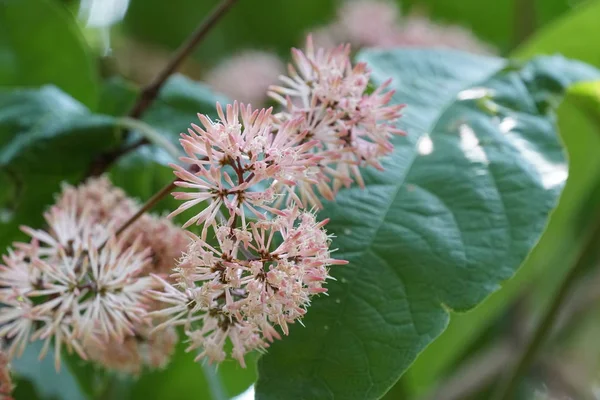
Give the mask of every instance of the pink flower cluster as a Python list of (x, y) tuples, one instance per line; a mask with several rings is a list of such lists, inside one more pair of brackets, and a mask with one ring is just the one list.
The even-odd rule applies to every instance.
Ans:
[[(405, 134), (394, 126), (404, 105), (388, 105), (394, 92), (386, 91), (391, 79), (368, 95), (369, 72), (366, 63), (350, 64), (350, 46), (339, 46), (331, 50), (315, 49), (309, 35), (306, 52), (293, 48), (292, 53), (295, 64), (289, 66), (290, 76), (281, 76), (283, 86), (271, 86), (270, 96), (284, 106), (284, 110), (275, 116), (276, 125), (283, 125), (292, 120), (302, 121), (296, 128), (297, 132), (318, 143), (310, 150), (322, 159), (312, 170), (317, 177), (319, 194), (331, 201), (342, 185), (348, 187), (355, 180), (361, 187), (365, 186), (358, 167), (367, 165), (382, 169), (379, 159), (393, 151), (391, 136)], [(302, 199), (317, 207), (321, 207), (321, 203), (312, 188), (302, 182), (299, 188)]]
[(165, 218), (136, 213), (140, 206), (104, 178), (93, 179), (78, 187), (65, 186), (55, 205), (45, 213), (46, 229), (21, 228), (31, 239), (13, 245), (0, 266), (0, 340), (6, 341), (8, 358), (21, 354), (29, 341), (43, 340), (42, 358), (53, 345), (58, 369), (62, 348), (111, 369), (138, 375), (144, 367), (159, 368), (167, 364), (177, 341), (176, 326), (183, 326), (190, 341), (190, 350), (199, 349), (198, 359), (207, 358), (214, 363), (226, 359), (225, 342), (232, 343), (231, 356), (245, 366), (244, 355), (253, 350), (262, 351), (304, 316), (314, 295), (325, 293), (330, 266), (347, 263), (331, 257), (330, 236), (308, 207), (321, 208), (321, 197), (332, 201), (340, 188), (356, 182), (364, 186), (359, 167), (370, 166), (381, 169), (380, 158), (393, 151), (392, 137), (403, 133), (395, 125), (403, 105), (389, 105), (394, 92), (387, 90), (389, 82), (369, 92), (369, 71), (365, 63), (351, 65), (349, 46), (340, 46), (332, 50), (314, 49), (310, 37), (305, 51), (293, 50), (294, 63), (281, 86), (272, 86), (268, 94), (283, 106), (277, 114), (271, 109), (253, 110), (251, 106), (235, 102), (223, 108), (217, 104), (217, 121), (200, 114), (200, 126), (194, 124), (180, 140), (186, 155), (180, 159), (186, 166), (174, 165), (175, 182), (182, 190), (172, 194), (183, 203), (170, 216), (197, 210), (183, 226), (202, 225), (199, 235), (184, 231)]
[[(234, 345), (230, 354), (244, 366), (244, 355), (251, 350), (264, 350), (272, 341), (289, 332), (288, 325), (303, 318), (313, 295), (327, 292), (324, 283), (330, 277), (328, 266), (347, 263), (330, 257), (330, 236), (323, 228), (327, 221), (318, 222), (313, 214), (302, 210), (310, 206), (321, 206), (320, 194), (331, 201), (340, 188), (356, 181), (363, 186), (359, 166), (381, 167), (379, 159), (393, 151), (391, 137), (403, 133), (395, 127), (402, 105), (388, 105), (394, 92), (386, 91), (389, 82), (368, 94), (369, 72), (364, 62), (352, 67), (349, 46), (342, 46), (330, 51), (315, 50), (309, 37), (306, 52), (293, 50), (295, 67), (289, 66), (290, 76), (282, 77), (285, 86), (272, 86), (269, 94), (284, 106), (279, 113), (273, 114), (271, 109), (256, 110), (236, 102), (223, 108), (217, 104), (218, 121), (199, 115), (202, 127), (195, 125), (180, 139), (187, 156), (180, 158), (187, 166), (173, 165), (178, 186), (187, 190), (174, 193), (175, 198), (185, 201), (172, 215), (177, 215), (197, 206), (203, 207), (183, 226), (202, 225), (200, 236), (190, 235), (193, 240), (171, 276), (172, 282), (156, 277), (163, 289), (152, 291), (152, 296), (166, 306), (150, 314), (164, 321), (157, 329), (182, 324), (190, 340), (190, 349), (201, 349), (198, 359), (206, 357), (213, 363), (226, 359), (225, 344), (228, 340)], [(208, 234), (212, 229), (214, 240), (209, 240)]]
[[(195, 192), (178, 192), (173, 195), (178, 199), (187, 201), (170, 215), (176, 215), (202, 202), (208, 201), (208, 206), (185, 224), (184, 228), (194, 223), (204, 225), (202, 237), (205, 238), (208, 227), (214, 224), (219, 211), (223, 205), (229, 211), (229, 223), (233, 223), (240, 216), (242, 225), (246, 225), (246, 210), (257, 218), (263, 218), (262, 212), (279, 212), (272, 205), (276, 199), (276, 193), (273, 188), (273, 182), (277, 181), (290, 189), (298, 179), (317, 183), (306, 171), (308, 167), (318, 162), (319, 158), (308, 151), (311, 146), (315, 145), (315, 141), (304, 141), (305, 135), (297, 135), (296, 127), (302, 121), (292, 120), (282, 125), (276, 135), (272, 134), (274, 127), (271, 121), (271, 110), (252, 110), (250, 106), (239, 105), (237, 102), (226, 107), (226, 112), (217, 104), (217, 111), (221, 121), (213, 122), (205, 115), (198, 115), (204, 129), (194, 124), (187, 135), (182, 135), (181, 143), (188, 156), (180, 159), (193, 167), (193, 173), (183, 166), (173, 165), (176, 176), (182, 180), (175, 183), (181, 187), (195, 189)], [(261, 186), (262, 190), (249, 190)]]
[(317, 223), (313, 214), (300, 211), (296, 208), (283, 210), (275, 219), (250, 222), (250, 230), (236, 229), (221, 225), (215, 229), (218, 246), (214, 247), (196, 236), (174, 273), (178, 284), (172, 285), (162, 280), (163, 291), (154, 291), (155, 298), (169, 305), (164, 309), (154, 312), (155, 316), (166, 319), (165, 325), (183, 324), (191, 340), (190, 349), (202, 349), (197, 359), (207, 356), (211, 361), (222, 362), (226, 355), (223, 349), (226, 338), (230, 339), (233, 345), (232, 356), (245, 366), (243, 354), (255, 349), (265, 349), (271, 341), (281, 336), (273, 326), (279, 326), (284, 333), (288, 335), (288, 324), (305, 315), (311, 295), (326, 292), (323, 283), (329, 277), (327, 265), (346, 263), (330, 258), (329, 237), (322, 228), (325, 222)]
[[(170, 271), (175, 263), (173, 258), (167, 269), (167, 257), (176, 252), (178, 258), (187, 244), (184, 232), (165, 220), (150, 216), (140, 220), (118, 238), (114, 235), (115, 229), (137, 211), (137, 204), (104, 178), (97, 178), (77, 188), (65, 186), (56, 204), (45, 214), (47, 229), (34, 230), (28, 227), (21, 227), (32, 239), (26, 243), (17, 243), (3, 258), (4, 264), (0, 266), (0, 336), (9, 343), (8, 354), (11, 358), (22, 353), (28, 341), (44, 340), (41, 358), (47, 353), (50, 345), (54, 346), (56, 367), (59, 368), (61, 349), (65, 346), (70, 351), (75, 350), (83, 359), (90, 359), (110, 368), (132, 373), (139, 373), (143, 364), (156, 368), (165, 365), (174, 347), (175, 338), (165, 346), (146, 349), (145, 343), (163, 339), (149, 335), (153, 321), (147, 314), (152, 308), (152, 300), (146, 295), (149, 290), (158, 287), (148, 273)], [(127, 343), (134, 343), (138, 359), (131, 357), (120, 363), (116, 362), (120, 350)], [(150, 353), (149, 359), (161, 358), (161, 363), (142, 360), (142, 353)], [(171, 329), (160, 335), (171, 339), (175, 332)], [(150, 236), (155, 232), (163, 232), (162, 238)]]

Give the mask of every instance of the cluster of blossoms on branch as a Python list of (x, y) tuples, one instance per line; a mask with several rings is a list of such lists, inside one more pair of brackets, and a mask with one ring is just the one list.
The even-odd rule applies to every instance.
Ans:
[(305, 51), (293, 50), (294, 63), (280, 86), (272, 86), (269, 95), (283, 106), (277, 114), (270, 109), (253, 110), (251, 106), (235, 102), (223, 108), (217, 104), (218, 121), (200, 114), (201, 126), (193, 125), (180, 141), (186, 155), (181, 157), (182, 165), (173, 165), (177, 185), (183, 189), (173, 195), (184, 202), (169, 217), (184, 213), (189, 217), (183, 228), (201, 227), (195, 233), (185, 231), (166, 219), (136, 212), (140, 206), (104, 178), (92, 179), (78, 187), (65, 186), (55, 205), (45, 213), (46, 229), (22, 228), (30, 240), (12, 245), (0, 266), (0, 338), (8, 343), (7, 352), (9, 359), (21, 353), (29, 341), (43, 339), (42, 357), (53, 346), (58, 368), (63, 347), (112, 370), (138, 374), (143, 367), (157, 368), (166, 365), (177, 341), (175, 327), (182, 326), (190, 342), (189, 350), (198, 350), (198, 358), (218, 363), (226, 358), (226, 342), (232, 343), (231, 356), (245, 366), (244, 355), (250, 351), (262, 350), (304, 316), (313, 296), (324, 293), (330, 266), (347, 263), (331, 257), (331, 237), (310, 209), (321, 208), (320, 196), (332, 201), (340, 188), (356, 182), (363, 187), (360, 166), (381, 168), (380, 159), (392, 151), (391, 137), (403, 133), (395, 127), (402, 105), (389, 105), (393, 92), (387, 90), (389, 82), (369, 93), (369, 70), (363, 62), (352, 66), (348, 45), (329, 50), (314, 49), (310, 37)]
[(379, 159), (392, 151), (391, 136), (403, 133), (393, 126), (400, 115), (401, 105), (389, 105), (393, 92), (386, 90), (390, 82), (368, 94), (369, 72), (364, 62), (351, 66), (349, 46), (341, 46), (332, 50), (314, 49), (309, 36), (306, 51), (293, 50), (294, 65), (289, 65), (289, 76), (281, 76), (283, 85), (271, 87), (269, 94), (282, 105), (282, 110), (275, 114), (269, 109), (256, 110), (236, 102), (224, 108), (217, 104), (218, 121), (199, 115), (201, 126), (194, 125), (180, 140), (187, 156), (180, 158), (186, 166), (174, 165), (178, 186), (188, 190), (173, 195), (184, 202), (172, 215), (200, 205), (204, 207), (183, 226), (198, 224), (203, 226), (199, 237), (193, 237), (187, 252), (180, 260), (172, 276), (173, 284), (160, 279), (163, 289), (152, 292), (155, 298), (165, 303), (166, 307), (152, 314), (166, 321), (160, 326), (183, 325), (191, 344), (189, 349), (200, 349), (198, 360), (206, 357), (213, 362), (221, 362), (227, 355), (224, 348), (228, 338), (232, 345), (231, 356), (244, 365), (244, 354), (253, 350), (263, 350), (282, 333), (288, 334), (288, 326), (304, 316), (313, 296), (327, 291), (323, 284), (330, 276), (328, 266), (347, 262), (331, 258), (330, 237), (323, 228), (327, 221), (318, 221), (313, 213), (305, 210), (322, 207), (318, 194), (332, 201), (339, 189), (355, 181), (363, 185), (359, 166), (381, 167)]
[(151, 334), (155, 322), (147, 315), (156, 305), (145, 294), (157, 285), (150, 273), (169, 275), (174, 259), (186, 248), (187, 238), (184, 232), (166, 219), (146, 214), (117, 238), (115, 230), (137, 212), (138, 204), (109, 182), (106, 177), (92, 179), (77, 188), (65, 186), (56, 203), (44, 214), (47, 230), (37, 230), (27, 227), (21, 229), (30, 237), (30, 241), (14, 244), (0, 266), (0, 335), (9, 343), (7, 354), (11, 358), (22, 353), (28, 341), (43, 340), (44, 344), (40, 357), (44, 356), (53, 344), (56, 368), (59, 369), (61, 349), (75, 350), (81, 358), (91, 360), (111, 369), (136, 374), (145, 366), (156, 368), (164, 366), (168, 362), (177, 339), (174, 329)]

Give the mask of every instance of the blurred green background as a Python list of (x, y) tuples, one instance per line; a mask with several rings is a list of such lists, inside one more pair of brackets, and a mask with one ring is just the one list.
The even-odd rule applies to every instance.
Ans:
[[(52, 83), (77, 100), (91, 112), (122, 116), (129, 109), (140, 85), (146, 84), (165, 64), (169, 56), (218, 2), (203, 0), (0, 0), (0, 87), (36, 88)], [(449, 329), (422, 354), (385, 398), (394, 399), (487, 399), (491, 385), (497, 380), (507, 359), (549, 300), (580, 247), (581, 240), (593, 216), (599, 212), (600, 158), (600, 83), (573, 87), (559, 110), (559, 126), (571, 163), (568, 185), (542, 239), (516, 276), (477, 308), (465, 314), (454, 314)], [(393, 4), (401, 12), (396, 22), (400, 27), (412, 18), (428, 18), (431, 24), (460, 26), (490, 52), (521, 61), (539, 54), (559, 53), (600, 67), (600, 1), (560, 0), (406, 0)], [(247, 49), (267, 51), (287, 62), (290, 47), (303, 45), (306, 34), (335, 21), (344, 2), (329, 0), (240, 0), (194, 52), (180, 72), (194, 80), (205, 80), (218, 64)], [(552, 339), (531, 374), (529, 384), (543, 397), (590, 399), (599, 377), (600, 283), (595, 261), (590, 266), (572, 300), (576, 311), (567, 315), (566, 324)], [(212, 373), (191, 362), (181, 348), (168, 372), (145, 376), (133, 389), (126, 385), (130, 398), (208, 399)], [(17, 399), (81, 398), (76, 381), (90, 371), (74, 362), (56, 376), (48, 360), (38, 366), (28, 355), (14, 365), (18, 378)], [(162, 109), (148, 112), (147, 121), (175, 134), (188, 126), (188, 114), (181, 115), (182, 106), (191, 115), (211, 106), (193, 86), (198, 84), (181, 77), (171, 83), (172, 93), (164, 93), (159, 102), (177, 105), (172, 112)], [(19, 223), (40, 223), (40, 217), (24, 211), (28, 207), (13, 204), (19, 192), (36, 193), (32, 186), (50, 184), (46, 181), (23, 187), (12, 183), (10, 154), (0, 152), (0, 188), (1, 247), (15, 238), (16, 222), (8, 216), (23, 210)], [(136, 181), (135, 172), (149, 167), (134, 153), (111, 170), (116, 182), (143, 199), (163, 184), (170, 171), (156, 167), (155, 175)], [(20, 108), (0, 95), (0, 146), (10, 141), (15, 126), (28, 129), (27, 114), (39, 110), (28, 105)], [(226, 389), (225, 399), (246, 391), (257, 377), (253, 368), (245, 370), (226, 362), (216, 373)], [(47, 92), (38, 105), (40, 110), (61, 99)], [(126, 395), (109, 392), (106, 398), (120, 398)], [(27, 168), (27, 160), (21, 160), (18, 168)], [(44, 199), (50, 202), (51, 192), (43, 192)], [(74, 104), (73, 111), (85, 113)], [(61, 171), (61, 178), (71, 173)]]

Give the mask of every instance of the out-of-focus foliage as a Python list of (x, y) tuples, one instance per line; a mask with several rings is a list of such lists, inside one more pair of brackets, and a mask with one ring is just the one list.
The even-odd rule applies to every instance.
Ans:
[(580, 5), (546, 26), (530, 39), (516, 49), (515, 56), (524, 59), (531, 57), (537, 54), (547, 54), (560, 53), (568, 57), (575, 58), (600, 67), (600, 46), (597, 39), (600, 35), (600, 26), (598, 22), (600, 15), (600, 1), (592, 0)]
[(46, 84), (54, 84), (80, 102), (93, 109), (97, 105), (98, 79), (94, 58), (87, 47), (77, 24), (69, 12), (52, 0), (1, 0), (0, 5), (0, 87), (17, 86), (35, 87)]
[[(386, 175), (367, 175), (374, 189), (342, 193), (339, 206), (330, 206), (326, 212), (332, 218), (331, 229), (339, 236), (340, 255), (368, 269), (390, 264), (389, 276), (371, 271), (365, 287), (357, 289), (353, 305), (369, 315), (344, 310), (349, 299), (335, 303), (349, 281), (356, 281), (356, 264), (334, 275), (340, 280), (332, 285), (332, 297), (318, 299), (308, 315), (306, 328), (298, 326), (261, 361), (262, 375), (257, 389), (260, 398), (377, 398), (389, 388), (423, 348), (427, 347), (387, 398), (415, 399), (432, 391), (488, 346), (509, 337), (514, 314), (525, 292), (531, 316), (543, 308), (580, 247), (582, 232), (597, 209), (600, 168), (600, 85), (596, 82), (568, 87), (573, 81), (599, 78), (593, 74), (572, 74), (552, 60), (498, 71), (506, 61), (484, 63), (472, 71), (441, 52), (439, 62), (432, 66), (413, 52), (397, 52), (399, 63), (382, 67), (377, 57), (368, 56), (380, 81), (392, 75), (399, 92), (395, 100), (409, 102), (406, 120), (409, 134)], [(173, 144), (199, 112), (214, 116), (214, 102), (227, 100), (200, 83), (181, 75), (173, 75), (136, 130), (122, 121), (139, 93), (138, 85), (119, 76), (121, 64), (104, 55), (113, 46), (116, 58), (134, 54), (130, 67), (150, 70), (131, 74), (144, 81), (165, 64), (170, 54), (211, 10), (218, 0), (130, 0), (124, 21), (111, 28), (86, 27), (76, 16), (81, 2), (74, 0), (0, 0), (0, 248), (19, 238), (18, 225), (42, 226), (42, 211), (50, 204), (62, 181), (77, 183), (102, 153), (138, 139), (143, 129), (153, 129)], [(382, 260), (371, 262), (353, 249), (361, 243), (346, 232), (359, 229), (365, 215), (352, 215), (352, 208), (377, 201), (396, 203), (402, 186), (396, 183), (402, 177), (417, 185), (428, 164), (407, 177), (400, 157), (416, 150), (415, 130), (439, 135), (432, 145), (451, 148), (456, 128), (441, 126), (453, 118), (473, 117), (479, 128), (493, 136), (494, 111), (488, 98), (466, 104), (455, 101), (456, 91), (485, 83), (494, 87), (497, 102), (522, 112), (524, 131), (542, 156), (557, 155), (551, 113), (565, 90), (567, 95), (558, 108), (558, 127), (569, 156), (569, 180), (545, 233), (516, 276), (479, 306), (465, 314), (451, 312), (450, 324), (440, 302), (463, 311), (474, 306), (514, 271), (529, 249), (522, 248), (509, 266), (500, 257), (473, 266), (483, 283), (472, 290), (448, 287), (452, 279), (426, 286), (426, 274), (404, 272), (420, 265), (435, 265), (436, 251), (402, 242), (381, 246)], [(423, 14), (441, 23), (462, 25), (498, 49), (521, 60), (556, 52), (600, 67), (600, 1), (554, 0), (480, 1), (406, 0), (399, 2), (403, 15)], [(59, 374), (54, 373), (51, 359), (35, 362), (40, 343), (34, 343), (14, 365), (17, 384), (16, 399), (153, 398), (195, 399), (215, 396), (211, 385), (220, 384), (225, 398), (241, 393), (257, 379), (255, 355), (250, 355), (246, 371), (231, 362), (221, 365), (215, 373), (192, 361), (194, 353), (185, 353), (183, 342), (169, 368), (142, 376), (139, 381), (113, 376), (77, 359), (69, 357)], [(302, 45), (306, 33), (332, 21), (341, 2), (332, 0), (240, 0), (193, 53), (194, 61), (183, 71), (199, 78), (220, 60), (245, 48), (268, 50), (287, 60), (290, 47)], [(154, 144), (141, 148), (118, 161), (109, 171), (112, 181), (143, 201), (173, 179), (169, 153)], [(586, 337), (590, 355), (597, 324), (582, 321), (554, 340), (550, 357), (558, 366), (570, 355), (580, 368), (583, 351), (576, 343)], [(454, 211), (462, 202), (446, 193), (429, 202), (417, 201), (412, 217), (427, 216), (424, 226), (436, 219), (434, 204)], [(540, 204), (528, 204), (539, 181), (521, 180), (523, 198), (513, 199), (515, 204), (548, 209), (556, 195), (536, 197)], [(400, 308), (388, 310), (394, 299), (402, 303), (415, 331), (392, 336)], [(435, 70), (442, 65), (452, 72), (425, 97), (425, 82), (435, 81)], [(531, 218), (526, 240), (528, 244), (539, 235), (544, 219)], [(156, 212), (172, 210), (177, 203), (169, 197), (158, 205)], [(454, 295), (413, 300), (433, 290)], [(437, 161), (452, 166), (458, 160), (449, 156)], [(485, 193), (492, 188), (484, 185), (473, 188), (473, 193)], [(460, 281), (469, 281), (467, 271), (455, 272)], [(492, 151), (507, 144), (501, 140), (495, 145), (485, 142)], [(485, 387), (473, 399), (490, 398)], [(539, 387), (540, 376), (531, 376), (531, 387)], [(385, 285), (394, 285), (385, 293), (376, 292)], [(435, 101), (449, 99), (443, 110)], [(430, 191), (444, 187), (445, 181), (430, 187)], [(409, 204), (411, 191), (401, 206)], [(376, 298), (364, 294), (375, 290)], [(387, 339), (401, 342), (389, 346)]]
[[(251, 47), (276, 50), (281, 56), (287, 56), (290, 46), (303, 42), (305, 34), (309, 29), (327, 22), (335, 14), (335, 2), (331, 0), (316, 0), (288, 1), (270, 0), (252, 1), (240, 0), (225, 20), (210, 33), (210, 37), (199, 48), (195, 55), (206, 64), (212, 64), (219, 58), (245, 47)], [(217, 0), (175, 0), (171, 2), (156, 0), (132, 0), (124, 24), (124, 29), (134, 37), (140, 40), (172, 48), (179, 45), (218, 2)]]
[[(42, 220), (42, 211), (52, 200), (62, 181), (76, 181), (84, 176), (89, 166), (90, 160), (104, 151), (118, 145), (120, 136), (113, 117), (93, 114), (88, 108), (54, 86), (45, 86), (38, 89), (26, 89), (4, 90), (0, 92), (0, 131), (2, 146), (0, 150), (0, 171), (6, 182), (3, 186), (5, 197), (1, 205), (4, 216), (0, 222), (0, 246), (3, 248), (8, 245), (18, 231), (18, 226), (24, 224), (39, 225)], [(65, 154), (69, 154), (69, 163), (64, 162)]]
[(579, 1), (559, 0), (528, 0), (484, 2), (477, 0), (448, 1), (444, 0), (406, 0), (400, 2), (406, 11), (423, 12), (430, 16), (435, 20), (457, 23), (472, 29), (475, 34), (500, 48), (503, 52), (507, 52), (520, 42), (520, 30), (524, 29), (532, 32), (550, 22), (560, 15), (573, 7)]
[[(211, 65), (217, 60), (240, 49), (249, 47), (275, 51), (286, 58), (290, 45), (302, 44), (305, 33), (319, 27), (332, 19), (340, 2), (329, 0), (307, 0), (300, 2), (282, 2), (275, 0), (267, 0), (256, 2), (241, 0), (224, 23), (213, 31), (207, 40), (196, 53), (197, 59), (205, 65)], [(482, 2), (478, 0), (447, 1), (443, 0), (389, 0), (396, 2), (401, 8), (404, 15), (421, 14), (430, 16), (434, 21), (449, 24), (459, 24), (472, 30), (475, 35), (506, 52), (519, 43), (520, 38), (514, 28), (520, 24), (528, 25), (523, 28), (531, 32), (549, 23), (578, 4), (580, 0), (534, 0)], [(180, 43), (217, 1), (176, 0), (172, 2), (164, 2), (156, 0), (132, 0), (124, 24), (124, 29), (133, 37), (142, 42), (173, 48)], [(522, 17), (519, 10), (536, 7), (531, 16)]]

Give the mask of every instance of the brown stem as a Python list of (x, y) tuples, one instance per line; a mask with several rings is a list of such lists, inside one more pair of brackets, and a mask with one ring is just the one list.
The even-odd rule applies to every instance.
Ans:
[(178, 49), (168, 64), (154, 79), (154, 80), (143, 89), (141, 95), (129, 113), (129, 116), (133, 118), (139, 118), (143, 113), (151, 104), (157, 96), (161, 88), (170, 75), (174, 73), (181, 65), (184, 60), (189, 56), (197, 45), (216, 24), (226, 13), (237, 0), (223, 0), (217, 5), (207, 17)]
[[(508, 365), (513, 365), (520, 353), (523, 345), (520, 338), (503, 338), (502, 338), (488, 348), (480, 351), (458, 367), (454, 369), (453, 373), (434, 390), (423, 397), (419, 397), (419, 400), (458, 400), (466, 398), (480, 390), (498, 378)], [(600, 300), (600, 272), (597, 271), (592, 278), (587, 277), (583, 278), (557, 318), (552, 330), (550, 339), (555, 342), (572, 327), (576, 325), (576, 321), (590, 313)], [(528, 337), (531, 332), (525, 321), (532, 319), (532, 314), (521, 319), (521, 325), (528, 330), (523, 334)], [(501, 362), (497, 362), (499, 353), (503, 354)], [(525, 288), (524, 293), (531, 293), (530, 288)]]
[[(119, 235), (124, 231), (132, 224), (141, 216), (146, 212), (153, 208), (157, 203), (174, 189), (179, 178), (175, 178), (175, 179), (156, 193), (132, 216), (123, 224), (119, 227), (115, 233), (115, 237)], [(195, 164), (187, 168), (190, 173), (196, 173), (201, 169)], [(100, 249), (105, 245), (103, 244)]]
[(547, 337), (555, 323), (556, 319), (578, 278), (590, 261), (590, 258), (598, 259), (598, 251), (597, 244), (600, 239), (600, 221), (596, 221), (592, 230), (584, 240), (584, 244), (577, 257), (574, 264), (570, 268), (563, 279), (549, 306), (545, 311), (539, 323), (533, 331), (528, 342), (519, 358), (517, 359), (514, 369), (510, 370), (504, 385), (500, 389), (497, 395), (496, 399), (501, 400), (512, 400), (516, 391), (523, 378), (527, 373), (542, 346), (545, 344)]
[(507, 339), (503, 339), (478, 352), (465, 363), (457, 367), (455, 372), (433, 391), (424, 396), (419, 398), (419, 400), (461, 400), (473, 395), (487, 385), (493, 382), (507, 364), (514, 362), (517, 355), (513, 343)]
[(116, 231), (115, 236), (117, 236), (127, 229), (130, 226), (141, 216), (146, 212), (152, 208), (163, 198), (172, 191), (176, 187), (175, 183), (178, 179), (175, 179), (167, 185), (163, 187), (160, 191), (154, 194), (147, 202)]
[[(246, 257), (247, 260), (255, 260), (256, 256), (253, 254), (247, 249), (242, 246), (239, 246), (238, 248), (242, 254)], [(226, 218), (221, 210), (219, 210), (217, 214), (221, 224), (225, 224)]]
[(536, 23), (536, 0), (514, 0), (514, 21), (515, 26), (514, 37), (514, 46), (516, 47), (522, 43), (535, 31)]
[[(192, 53), (195, 48), (206, 36), (210, 31), (235, 3), (238, 0), (222, 0), (200, 24), (184, 43), (182, 43), (168, 63), (149, 84), (143, 88), (136, 102), (128, 113), (128, 117), (139, 119), (155, 100), (168, 77), (174, 73), (181, 65), (186, 58)], [(98, 176), (105, 172), (112, 164), (122, 156), (144, 145), (149, 144), (149, 142), (145, 137), (129, 145), (101, 155), (93, 162), (85, 177)]]

